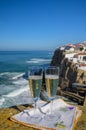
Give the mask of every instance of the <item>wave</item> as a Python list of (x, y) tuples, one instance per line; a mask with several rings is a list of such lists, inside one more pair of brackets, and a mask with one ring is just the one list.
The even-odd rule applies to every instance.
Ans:
[(4, 73), (0, 73), (0, 76), (7, 75), (9, 75), (9, 72), (2, 72)]
[(12, 77), (12, 79), (17, 79), (23, 77), (23, 75), (26, 73), (22, 73), (16, 76)]
[(13, 84), (18, 85), (23, 85), (23, 86), (28, 84), (28, 80), (22, 79), (22, 78), (15, 81), (13, 81)]
[(26, 87), (15, 90), (14, 91), (9, 93), (10, 94), (4, 95), (2, 96), (4, 97), (15, 97), (19, 95), (25, 91), (28, 91), (29, 89), (29, 85), (26, 86)]
[(25, 73), (17, 72), (2, 72), (4, 73), (0, 73), (0, 79), (1, 77), (4, 81), (4, 77), (6, 81), (6, 79), (12, 80), (16, 80), (24, 77), (22, 76), (25, 76)]
[(0, 100), (1, 100), (0, 107), (1, 108), (5, 108), (17, 105), (26, 104), (33, 104), (33, 99), (29, 90), (29, 89), (25, 91), (16, 96), (12, 97), (14, 96), (9, 96), (3, 95), (1, 99)]
[(52, 60), (50, 59), (45, 59), (37, 58), (33, 58), (29, 61), (25, 61), (28, 63), (36, 63), (34, 64), (40, 63), (44, 63), (42, 62), (47, 63), (48, 63)]
[(4, 103), (5, 99), (6, 98), (1, 98), (0, 101), (0, 106)]
[(25, 102), (28, 103), (28, 100), (27, 100), (29, 97), (30, 90), (28, 80), (22, 79), (24, 78), (20, 78), (16, 80), (13, 80), (12, 82), (13, 84), (9, 86), (10, 85), (6, 85), (3, 87), (3, 91), (2, 92), (4, 93), (1, 93), (0, 102), (0, 108), (7, 107), (18, 104), (24, 104)]

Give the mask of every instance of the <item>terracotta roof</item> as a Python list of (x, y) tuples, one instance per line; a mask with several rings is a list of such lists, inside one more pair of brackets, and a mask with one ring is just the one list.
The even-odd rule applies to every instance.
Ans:
[(86, 66), (86, 64), (80, 64), (80, 66)]
[(80, 44), (75, 44), (76, 47), (82, 47), (84, 45)]
[(76, 54), (77, 55), (86, 55), (86, 52), (84, 52)]
[(77, 47), (73, 44), (67, 44), (66, 46), (75, 47), (73, 48)]

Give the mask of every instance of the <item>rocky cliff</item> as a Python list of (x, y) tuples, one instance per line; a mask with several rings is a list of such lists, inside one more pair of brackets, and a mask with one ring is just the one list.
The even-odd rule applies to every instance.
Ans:
[(62, 62), (62, 60), (63, 60), (65, 56), (65, 52), (60, 50), (61, 49), (56, 49), (52, 58), (51, 65), (54, 66), (60, 66)]
[(76, 64), (75, 64), (71, 61), (70, 61), (66, 58), (65, 57), (65, 51), (61, 51), (60, 49), (56, 49), (53, 56), (51, 63), (52, 66), (59, 66), (60, 68), (60, 75), (59, 86), (63, 89), (65, 89), (72, 86), (72, 83), (76, 82), (79, 83), (85, 83), (86, 81), (86, 71), (78, 69), (76, 66)]

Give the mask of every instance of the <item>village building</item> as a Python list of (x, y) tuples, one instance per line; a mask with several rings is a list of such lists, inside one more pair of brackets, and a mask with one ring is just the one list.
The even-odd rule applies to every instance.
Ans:
[(66, 55), (65, 53), (65, 58), (68, 58), (69, 60), (73, 60), (74, 56), (78, 53), (67, 53)]
[(61, 50), (65, 50), (65, 46), (61, 46), (60, 49)]
[(82, 52), (86, 51), (86, 46), (83, 42), (82, 44), (75, 44), (75, 51), (82, 51)]
[(86, 71), (86, 64), (81, 64), (77, 67), (79, 68), (77, 69), (84, 70)]
[(75, 54), (73, 58), (76, 58), (78, 62), (81, 62), (86, 63), (86, 52), (82, 52), (82, 53)]
[(73, 52), (75, 50), (74, 47), (70, 46), (66, 46), (65, 49), (66, 52)]

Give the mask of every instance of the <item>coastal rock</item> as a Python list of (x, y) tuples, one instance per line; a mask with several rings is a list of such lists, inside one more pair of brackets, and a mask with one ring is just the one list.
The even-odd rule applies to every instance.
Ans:
[(51, 63), (51, 66), (60, 66), (62, 61), (63, 58), (64, 60), (64, 55), (65, 57), (64, 52), (64, 51), (59, 50), (61, 49), (56, 49), (53, 56)]
[(63, 51), (58, 48), (58, 49), (55, 50), (54, 55), (51, 62), (51, 66), (59, 66), (60, 68), (60, 75), (59, 86), (63, 89), (65, 89), (69, 87), (71, 88), (72, 87), (72, 83), (76, 82), (79, 83), (86, 83), (86, 71), (78, 69), (75, 63), (74, 63), (66, 58), (65, 57), (65, 53), (66, 55), (65, 51)]

